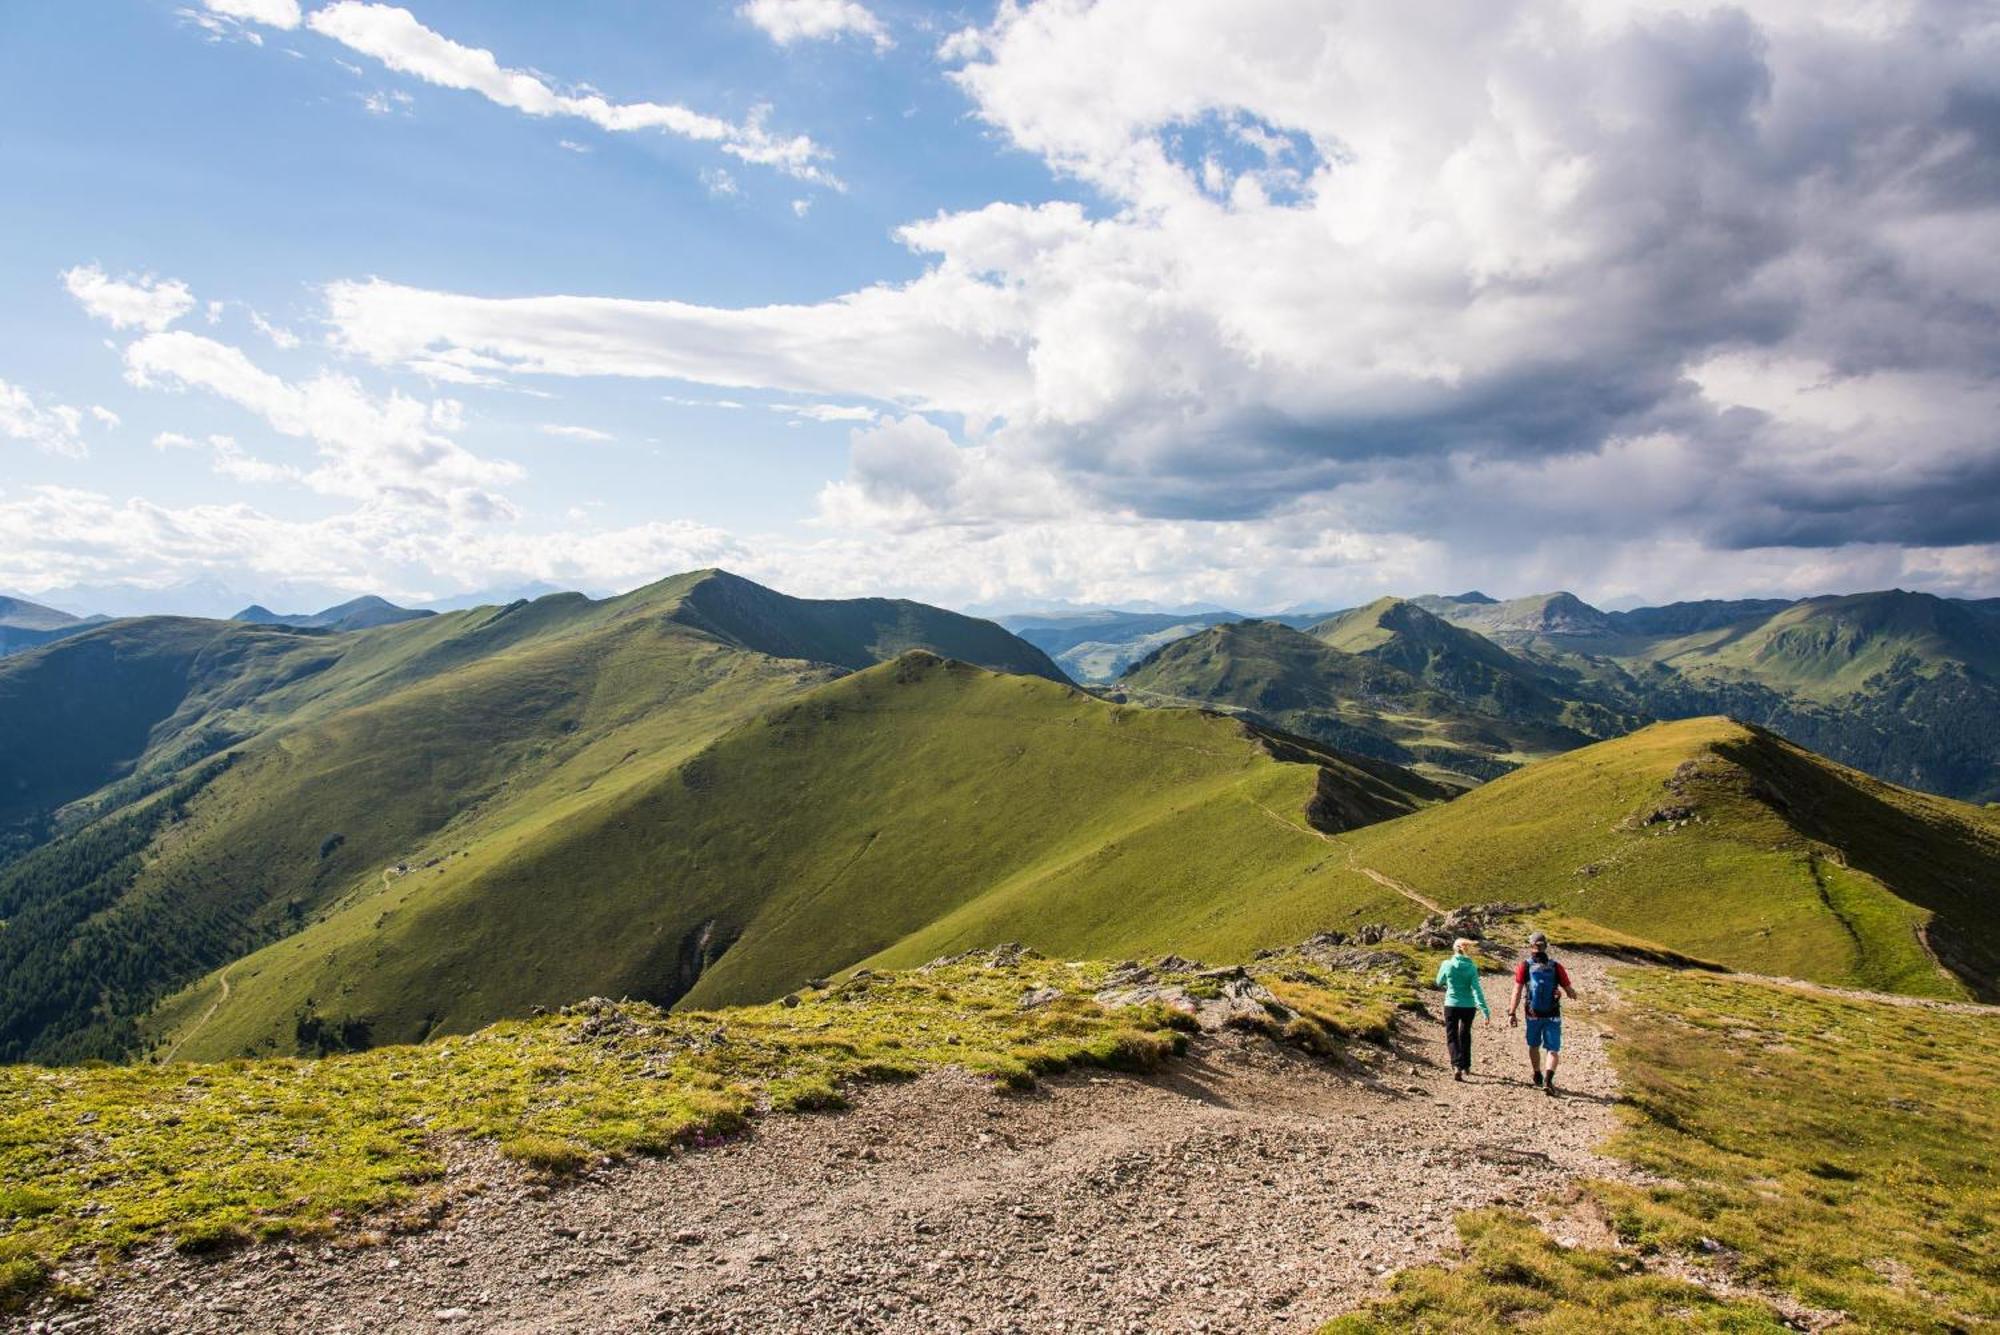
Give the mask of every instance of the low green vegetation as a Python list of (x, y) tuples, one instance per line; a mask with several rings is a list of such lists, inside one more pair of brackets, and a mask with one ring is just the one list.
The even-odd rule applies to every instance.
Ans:
[(1457, 1264), (1416, 1268), (1397, 1277), (1387, 1299), (1328, 1328), (1339, 1333), (1390, 1330), (1651, 1330), (1662, 1326), (1739, 1331), (1786, 1329), (1771, 1301), (1725, 1299), (1670, 1272), (1842, 1318), (1867, 1331), (1990, 1330), (2000, 1323), (2000, 1243), (1991, 1227), (2000, 1205), (1990, 1150), (2000, 1139), (2000, 1017), (1993, 1012), (1906, 1005), (1695, 972), (1639, 968), (1622, 970), (1613, 1054), (1626, 1090), (1625, 1129), (1608, 1149), (1652, 1177), (1653, 1184), (1589, 1183), (1588, 1199), (1614, 1229), (1620, 1249), (1561, 1246), (1536, 1219), (1516, 1211), (1477, 1211), (1459, 1220), (1466, 1251)]
[(598, 992), (694, 1007), (756, 1002), (856, 964), (894, 968), (1007, 939), (1071, 958), (1183, 951), (1221, 960), (1361, 921), (1414, 922), (1421, 909), (1350, 870), (1309, 817), (1335, 829), (1405, 813), (1443, 793), (1404, 771), (1267, 741), (1235, 719), (1112, 705), (1058, 684), (913, 654), (822, 687), (761, 715), (672, 767), (614, 779), (584, 798), (523, 811), (516, 824), (439, 863), (366, 885), (333, 911), (227, 970), (169, 1005), (160, 1018), (168, 1049), (207, 1059), (296, 1048), (298, 1014), (367, 1023), (373, 1042), (413, 1041)]
[[(72, 1277), (87, 1277), (90, 1256), (113, 1257), (156, 1238), (193, 1250), (264, 1237), (420, 1221), (439, 1195), (456, 1144), (484, 1139), (533, 1169), (560, 1174), (604, 1156), (660, 1152), (738, 1131), (757, 1110), (838, 1107), (843, 1086), (954, 1065), (1021, 1086), (1072, 1063), (1143, 1068), (1177, 1048), (1181, 1018), (1158, 1004), (1109, 1011), (1090, 1000), (1106, 966), (1055, 963), (1031, 957), (966, 960), (918, 973), (859, 976), (781, 1003), (717, 1012), (666, 1013), (642, 1003), (586, 1002), (555, 1015), (501, 1024), (461, 1038), (320, 1059), (70, 1068), (0, 1066), (0, 1294), (28, 1292), (67, 1259)], [(1024, 1009), (1022, 998), (1043, 988), (1053, 999)]]
[(1563, 1246), (1519, 1212), (1498, 1209), (1469, 1212), (1456, 1221), (1465, 1255), (1457, 1265), (1419, 1267), (1396, 1275), (1391, 1297), (1323, 1326), (1321, 1335), (1385, 1335), (1389, 1332), (1490, 1332), (1529, 1330), (1564, 1335), (1645, 1335), (1665, 1329), (1751, 1333), (1794, 1330), (1766, 1303), (1725, 1298), (1696, 1283), (1652, 1273), (1636, 1259), (1606, 1250)]
[(1904, 1006), (1732, 979), (1644, 970), (1624, 975), (1616, 1057), (1633, 1115), (1614, 1151), (1663, 1180), (1659, 1187), (1599, 1187), (1620, 1235), (1640, 1251), (1711, 1255), (1717, 1269), (1743, 1282), (1787, 1292), (1812, 1306), (1846, 1313), (1866, 1328), (1912, 1330), (1992, 1328), (2000, 1319), (2000, 1182), (1995, 1179), (1993, 1149), (2000, 1139), (2000, 1014)]
[(1535, 764), (1416, 815), (1343, 836), (1354, 858), (1444, 905), (1503, 900), (1547, 903), (1552, 911), (1667, 950), (1743, 970), (1916, 995), (1992, 995), (2000, 970), (2000, 917), (1993, 912), (1992, 886), (2000, 883), (2000, 818), (1979, 808), (1894, 787), (1819, 758), (1765, 732), (1719, 718), (1663, 724)]

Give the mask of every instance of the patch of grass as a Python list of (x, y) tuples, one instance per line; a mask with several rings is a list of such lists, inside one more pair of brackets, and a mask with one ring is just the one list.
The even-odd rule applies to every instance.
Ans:
[(1622, 1237), (1643, 1251), (1709, 1252), (1720, 1243), (1719, 1263), (1743, 1280), (1788, 1291), (1814, 1306), (1844, 1311), (1871, 1329), (1989, 1328), (2000, 1321), (2000, 1183), (1993, 1167), (2000, 1136), (2000, 1025), (1993, 1014), (1950, 1013), (1825, 995), (1773, 985), (1635, 969), (1620, 982), (1625, 1004), (1615, 1053), (1634, 1111), (1614, 1150), (1671, 1183), (1648, 1189), (1609, 1185), (1599, 1189)]
[[(1162, 1005), (1107, 1010), (1092, 1000), (1106, 966), (1054, 963), (1030, 956), (1000, 966), (983, 957), (902, 974), (875, 974), (805, 994), (798, 1004), (672, 1014), (642, 1003), (591, 1002), (534, 1020), (503, 1023), (464, 1037), (310, 1060), (282, 1058), (118, 1068), (0, 1067), (0, 1295), (22, 1296), (79, 1255), (113, 1257), (152, 1240), (205, 1251), (259, 1237), (324, 1232), (388, 1210), (420, 1217), (442, 1192), (440, 1181), (453, 1144), (484, 1140), (535, 1171), (558, 1176), (604, 1158), (669, 1151), (739, 1133), (759, 1110), (837, 1107), (854, 1081), (895, 1079), (953, 1064), (1017, 1085), (1070, 1065), (1148, 1067), (1186, 1041)], [(1057, 1000), (1022, 1009), (1024, 994), (1054, 988)]]
[(1724, 1299), (1695, 1284), (1648, 1273), (1635, 1260), (1597, 1249), (1563, 1247), (1517, 1212), (1484, 1209), (1459, 1216), (1457, 1225), (1465, 1251), (1465, 1261), (1453, 1267), (1425, 1266), (1397, 1274), (1389, 1297), (1363, 1312), (1342, 1317), (1322, 1328), (1322, 1335), (1374, 1335), (1378, 1332), (1457, 1332), (1527, 1330), (1594, 1335), (1603, 1332), (1649, 1333), (1666, 1329), (1739, 1332), (1777, 1332), (1791, 1329), (1765, 1304)]
[(498, 1147), (502, 1155), (526, 1167), (549, 1176), (565, 1176), (576, 1172), (585, 1167), (596, 1157), (588, 1146), (568, 1139), (545, 1135), (527, 1134), (501, 1140)]

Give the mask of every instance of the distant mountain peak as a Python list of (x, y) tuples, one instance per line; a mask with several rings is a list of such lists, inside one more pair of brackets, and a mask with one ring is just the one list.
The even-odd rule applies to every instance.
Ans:
[(437, 614), (428, 610), (404, 608), (370, 593), (313, 613), (278, 614), (260, 604), (250, 604), (228, 620), (251, 624), (284, 626), (297, 628), (349, 631), (429, 617)]

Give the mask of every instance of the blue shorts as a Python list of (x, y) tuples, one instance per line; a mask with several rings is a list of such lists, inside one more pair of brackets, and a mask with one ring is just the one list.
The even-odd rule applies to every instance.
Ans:
[(1526, 1021), (1526, 1043), (1531, 1048), (1540, 1048), (1552, 1053), (1559, 1052), (1561, 1048), (1561, 1018), (1557, 1016), (1544, 1018), (1529, 1017)]

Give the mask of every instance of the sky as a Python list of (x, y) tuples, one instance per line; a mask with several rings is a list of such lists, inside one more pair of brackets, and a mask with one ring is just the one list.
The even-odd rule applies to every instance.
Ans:
[(291, 612), (370, 592), (412, 604), (556, 587), (608, 593), (714, 564), (805, 596), (899, 595), (985, 611), (1066, 605), (1336, 607), (1390, 592), (1572, 590), (1603, 605), (1904, 587), (1972, 597), (2000, 594), (2000, 19), (1990, 0), (1443, 0), (1416, 6), (1289, 0), (1008, 0), (955, 7), (884, 0), (580, 0), (551, 6), (446, 0), (9, 0), (0, 14), (0, 590), (86, 611), (226, 613), (251, 600)]

